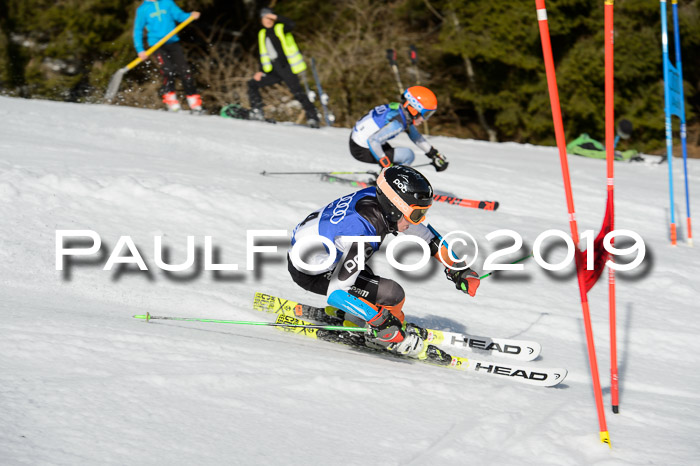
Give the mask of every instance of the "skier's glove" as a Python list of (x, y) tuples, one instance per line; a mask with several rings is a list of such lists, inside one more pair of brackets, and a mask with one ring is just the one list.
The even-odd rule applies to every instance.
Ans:
[[(480, 279), (477, 273), (469, 268), (462, 270), (454, 270), (449, 268), (445, 268), (445, 273), (448, 279), (455, 283), (457, 289), (469, 294), (470, 296), (474, 297), (480, 284)], [(454, 265), (458, 267), (459, 263)]]
[(449, 163), (444, 155), (440, 153), (433, 147), (431, 147), (430, 151), (425, 155), (431, 159), (431, 163), (439, 173), (441, 171), (446, 170)]

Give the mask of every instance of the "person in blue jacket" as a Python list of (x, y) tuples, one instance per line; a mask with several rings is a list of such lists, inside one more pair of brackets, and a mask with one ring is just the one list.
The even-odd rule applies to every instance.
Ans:
[(420, 86), (412, 86), (403, 93), (404, 103), (391, 103), (377, 106), (357, 121), (352, 130), (349, 143), (351, 155), (359, 161), (370, 163), (377, 163), (386, 168), (392, 164), (409, 165), (415, 160), (415, 154), (411, 149), (403, 147), (393, 147), (387, 142), (405, 131), (409, 137), (427, 156), (438, 172), (446, 169), (448, 165), (447, 159), (424, 138), (416, 128), (430, 117), (437, 109), (437, 99), (434, 93), (426, 87)]
[[(331, 307), (344, 311), (344, 319), (353, 325), (366, 326), (371, 332), (364, 337), (371, 343), (394, 353), (418, 359), (429, 359), (441, 364), (449, 364), (451, 357), (432, 345), (426, 344), (427, 330), (409, 324), (403, 329), (405, 293), (399, 282), (375, 275), (366, 264), (389, 234), (402, 233), (419, 237), (426, 242), (433, 256), (444, 264), (447, 278), (455, 284), (457, 289), (474, 297), (480, 284), (479, 275), (462, 262), (454, 260), (441, 237), (432, 227), (422, 224), (433, 200), (433, 190), (428, 180), (419, 172), (411, 167), (395, 164), (379, 173), (376, 187), (369, 187), (342, 197), (311, 213), (293, 229), (292, 244), (288, 258), (288, 270), (294, 282), (306, 290), (324, 296)], [(368, 237), (362, 246), (357, 237)], [(320, 239), (327, 243), (325, 251), (320, 246)]]
[[(186, 59), (178, 36), (174, 35), (155, 52), (155, 58), (159, 66), (162, 77), (162, 84), (161, 93), (163, 102), (170, 111), (179, 111), (181, 108), (179, 100), (175, 91), (175, 76), (179, 77), (182, 81), (189, 108), (194, 113), (202, 113), (202, 99), (196, 88), (191, 68)], [(149, 47), (155, 44), (175, 28), (177, 24), (183, 22), (191, 16), (196, 20), (200, 17), (200, 13), (196, 11), (187, 14), (177, 6), (173, 0), (145, 0), (137, 9), (133, 33), (134, 44), (139, 57), (145, 61), (148, 56), (145, 51), (143, 40), (143, 29), (147, 29), (147, 41)]]

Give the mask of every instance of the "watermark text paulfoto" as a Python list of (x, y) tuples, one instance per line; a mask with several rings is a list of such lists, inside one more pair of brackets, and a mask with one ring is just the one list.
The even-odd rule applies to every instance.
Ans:
[[(295, 267), (311, 272), (321, 272), (330, 269), (340, 257), (334, 242), (327, 237), (310, 235), (296, 241), (288, 253)], [(533, 244), (532, 255), (536, 263), (545, 270), (556, 271), (568, 267), (574, 259), (576, 247), (570, 236), (561, 230), (551, 229), (538, 235)], [(405, 235), (391, 239), (385, 251), (387, 262), (398, 270), (409, 272), (419, 270), (427, 264), (431, 256), (431, 248), (426, 240), (419, 236)], [(99, 234), (92, 230), (55, 230), (55, 270), (63, 270), (66, 258), (96, 256), (102, 246), (102, 240)], [(640, 235), (630, 230), (615, 230), (604, 236), (603, 247), (612, 256), (626, 256), (636, 252), (636, 258), (626, 263), (620, 263), (608, 258), (605, 265), (616, 271), (631, 271), (643, 262), (646, 252), (645, 243)], [(454, 231), (442, 236), (439, 246), (445, 248), (453, 263), (446, 261), (440, 253), (436, 255), (447, 268), (462, 270), (471, 266), (478, 257), (479, 249), (476, 239), (466, 231)], [(525, 264), (519, 263), (496, 263), (497, 259), (519, 251), (523, 244), (522, 236), (513, 230), (501, 229), (485, 235), (485, 239), (490, 242), (500, 238), (511, 239), (513, 244), (490, 253), (485, 259), (482, 270), (487, 272), (498, 271), (524, 271)], [(144, 258), (131, 236), (120, 236), (103, 266), (103, 270), (110, 271), (117, 264), (135, 264), (140, 270), (147, 271), (148, 267)], [(246, 230), (246, 270), (255, 271), (255, 255), (265, 253), (279, 254), (277, 246), (258, 244), (260, 240), (288, 237), (288, 230)], [(186, 236), (186, 259), (178, 264), (168, 264), (163, 260), (163, 236), (153, 236), (153, 260), (157, 268), (169, 272), (182, 272), (190, 270), (195, 264), (195, 236)], [(239, 271), (238, 264), (215, 263), (212, 236), (204, 236), (204, 271)], [(396, 258), (396, 248), (405, 243), (416, 243), (421, 249), (421, 258), (413, 264), (402, 264)], [(549, 263), (543, 256), (543, 244), (547, 241), (563, 241), (567, 251), (563, 260), (557, 263)], [(586, 269), (594, 270), (594, 246), (595, 234), (591, 229), (581, 233)], [(348, 247), (354, 243), (358, 243), (358, 250), (364, 250), (371, 243), (381, 242), (380, 236), (345, 236), (335, 240)], [(327, 256), (321, 261), (306, 263), (302, 257), (302, 251), (315, 246), (324, 246)], [(633, 239), (633, 245), (626, 248), (616, 248), (613, 243), (619, 236)], [(460, 255), (455, 252), (455, 244), (474, 252)], [(364, 255), (359, 253), (356, 259), (358, 268), (364, 269)], [(80, 246), (68, 246), (72, 242), (79, 242)]]

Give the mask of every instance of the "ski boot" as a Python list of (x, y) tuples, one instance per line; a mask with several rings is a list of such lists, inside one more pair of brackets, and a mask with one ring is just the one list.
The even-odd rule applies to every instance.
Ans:
[(423, 343), (423, 348), (414, 356), (409, 355), (409, 357), (414, 357), (417, 359), (423, 360), (440, 365), (449, 365), (452, 360), (452, 356), (443, 350), (436, 346), (425, 343), (428, 338), (428, 330), (411, 323), (408, 323), (405, 330), (407, 338), (411, 334), (417, 335)]
[(162, 96), (162, 101), (166, 106), (168, 111), (176, 112), (180, 110), (181, 108), (179, 101), (175, 92), (168, 92)]
[(251, 120), (261, 121), (265, 121), (265, 116), (263, 111), (262, 108), (256, 107), (255, 107), (251, 109), (250, 110), (248, 114), (248, 119)]
[(416, 359), (427, 359), (426, 352), (427, 346), (420, 334), (419, 328), (410, 324), (403, 330), (401, 321), (387, 309), (383, 308), (377, 316), (368, 322), (370, 331), (365, 337), (369, 346), (379, 346), (390, 352), (398, 355)]
[(412, 325), (413, 324), (408, 324), (404, 333), (404, 339), (400, 342), (391, 344), (386, 348), (390, 351), (402, 356), (422, 360), (427, 359), (427, 348), (432, 345), (427, 345), (418, 330), (419, 328)]
[(195, 94), (187, 96), (187, 102), (191, 113), (194, 114), (200, 115), (204, 113), (201, 96), (198, 94)]

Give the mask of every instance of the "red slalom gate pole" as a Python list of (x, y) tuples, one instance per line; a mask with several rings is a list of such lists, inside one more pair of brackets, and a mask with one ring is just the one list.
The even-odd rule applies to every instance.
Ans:
[[(615, 133), (614, 112), (614, 23), (613, 18), (614, 0), (605, 0), (604, 11), (605, 43), (605, 91), (606, 137), (607, 184), (608, 196), (607, 200), (610, 219), (611, 231), (614, 230), (614, 146)], [(617, 362), (616, 333), (616, 313), (615, 280), (614, 270), (608, 266), (609, 278), (609, 310), (610, 330), (611, 382), (612, 412), (619, 413), (618, 373)], [(608, 260), (613, 261), (612, 254)], [(610, 245), (614, 245), (613, 238)]]
[(588, 354), (595, 399), (597, 408), (601, 442), (611, 445), (606, 423), (594, 343), (589, 306), (584, 280), (583, 266), (585, 262), (578, 247), (579, 239), (574, 207), (563, 126), (552, 53), (545, 4), (545, 0), (535, 0), (543, 52), (556, 140), (559, 151), (561, 165), (572, 237), (575, 247), (576, 257), (577, 275), (588, 349)]

